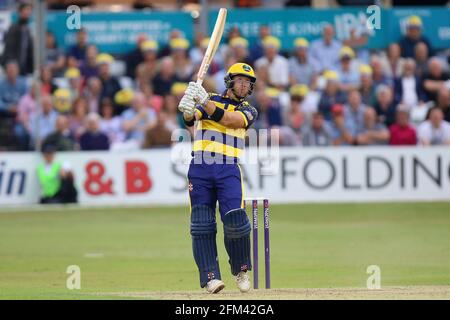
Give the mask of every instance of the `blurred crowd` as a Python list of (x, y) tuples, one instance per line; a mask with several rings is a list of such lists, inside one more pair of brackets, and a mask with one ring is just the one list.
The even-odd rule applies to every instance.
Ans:
[[(406, 36), (393, 42), (384, 50), (368, 51), (365, 47), (369, 35), (355, 33), (346, 41), (336, 40), (333, 25), (324, 25), (321, 37), (311, 42), (303, 38), (295, 39), (292, 51), (282, 51), (280, 40), (272, 35), (268, 26), (261, 26), (258, 41), (251, 45), (241, 34), (237, 27), (231, 28), (215, 56), (204, 84), (206, 91), (222, 93), (225, 89), (224, 77), (229, 66), (236, 62), (244, 62), (254, 66), (257, 76), (255, 91), (248, 101), (260, 111), (255, 129), (279, 129), (280, 144), (292, 146), (369, 145), (450, 145), (450, 85), (448, 53), (434, 50), (422, 32), (425, 27), (418, 16), (412, 16), (408, 19)], [(47, 31), (45, 63), (40, 70), (40, 82), (33, 82), (31, 75), (33, 68), (33, 40), (28, 25), (32, 7), (24, 5), (19, 7), (18, 19), (5, 34), (0, 81), (0, 150), (34, 150), (37, 145), (51, 144), (58, 151), (85, 150), (133, 150), (171, 146), (173, 142), (172, 133), (178, 128), (185, 128), (177, 106), (189, 81), (194, 80), (209, 40), (205, 35), (197, 32), (193, 44), (185, 39), (181, 31), (173, 29), (166, 43), (158, 43), (146, 34), (138, 35), (135, 50), (117, 57), (101, 51), (90, 42), (87, 31), (81, 28), (76, 35), (76, 44), (64, 51), (57, 43), (52, 33)], [(35, 95), (41, 93), (40, 102)]]

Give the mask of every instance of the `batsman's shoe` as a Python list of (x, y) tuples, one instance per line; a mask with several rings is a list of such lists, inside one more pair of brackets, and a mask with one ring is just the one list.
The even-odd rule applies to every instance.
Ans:
[(248, 292), (250, 290), (251, 286), (248, 274), (244, 271), (240, 271), (236, 277), (236, 282), (239, 290), (244, 293), (244, 292)]
[(215, 294), (221, 291), (225, 286), (224, 282), (220, 280), (216, 279), (213, 279), (208, 282), (206, 286), (206, 289), (208, 293)]

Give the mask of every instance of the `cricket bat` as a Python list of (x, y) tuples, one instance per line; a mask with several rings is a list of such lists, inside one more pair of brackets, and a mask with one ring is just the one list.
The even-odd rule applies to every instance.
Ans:
[(201, 64), (200, 68), (197, 75), (197, 84), (202, 84), (211, 62), (218, 47), (220, 43), (224, 29), (227, 13), (227, 9), (222, 7), (219, 11), (213, 31), (211, 35), (209, 43)]

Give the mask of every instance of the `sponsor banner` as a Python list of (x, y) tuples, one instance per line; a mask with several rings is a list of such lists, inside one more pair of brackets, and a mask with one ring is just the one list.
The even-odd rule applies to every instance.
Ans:
[[(337, 39), (344, 40), (350, 38), (350, 33), (354, 30), (357, 34), (368, 34), (369, 40), (365, 48), (374, 49), (386, 48), (389, 43), (396, 41), (404, 34), (407, 17), (414, 15), (420, 16), (424, 24), (424, 33), (430, 40), (433, 47), (439, 49), (444, 49), (450, 47), (450, 9), (444, 7), (440, 8), (428, 7), (415, 7), (396, 9), (371, 9), (367, 7), (351, 7), (332, 9), (232, 9), (228, 12), (225, 30), (225, 35), (231, 26), (238, 26), (242, 34), (252, 45), (258, 37), (258, 30), (261, 25), (270, 25), (272, 34), (280, 38), (283, 50), (291, 50), (295, 38), (304, 37), (311, 41), (320, 37), (323, 25), (327, 23), (334, 25)], [(192, 44), (194, 33), (194, 22), (192, 16), (187, 12), (174, 11), (156, 12), (137, 11), (121, 12), (81, 12), (80, 19), (80, 26), (87, 29), (89, 37), (89, 42), (98, 46), (100, 51), (116, 54), (122, 54), (135, 48), (137, 36), (141, 33), (146, 33), (149, 37), (159, 41), (161, 48), (167, 41), (169, 32), (173, 29), (179, 29)], [(74, 12), (58, 11), (49, 11), (46, 16), (47, 28), (55, 34), (58, 45), (65, 49), (74, 44), (76, 30), (72, 29), (78, 20), (73, 16)], [(3, 33), (16, 18), (16, 13), (9, 11), (0, 12), (0, 40)], [(209, 32), (211, 33), (219, 10), (210, 10), (208, 17)], [(367, 28), (368, 24), (374, 28)], [(227, 41), (224, 36), (222, 42)], [(375, 15), (379, 12), (379, 18)], [(0, 53), (2, 45), (0, 41)]]
[[(126, 12), (95, 12), (73, 11), (67, 12), (63, 10), (48, 11), (46, 15), (47, 29), (55, 35), (56, 42), (61, 49), (65, 50), (76, 43), (76, 33), (80, 27), (85, 28), (88, 33), (88, 42), (97, 46), (100, 52), (106, 52), (114, 54), (124, 54), (136, 48), (137, 38), (140, 34), (145, 33), (151, 39), (158, 41), (160, 48), (167, 44), (170, 31), (177, 28), (192, 44), (193, 38), (193, 19), (189, 13), (177, 11), (159, 12), (132, 11)], [(0, 39), (2, 38), (2, 31), (7, 29), (11, 22), (16, 21), (18, 15), (14, 12), (5, 12), (0, 14)], [(34, 30), (34, 26), (31, 22), (30, 27)], [(79, 13), (79, 17), (75, 15)], [(0, 40), (0, 48), (2, 44)]]
[[(98, 46), (99, 51), (117, 54), (129, 52), (136, 47), (136, 40), (140, 33), (145, 33), (150, 38), (157, 41), (162, 48), (169, 39), (169, 33), (174, 29), (179, 29), (188, 40), (192, 42), (193, 36), (193, 20), (189, 13), (183, 12), (143, 12), (135, 11), (133, 12), (122, 12), (118, 13), (104, 12), (81, 12), (81, 21), (80, 25), (87, 30), (89, 42)], [(70, 15), (64, 11), (54, 11), (47, 14), (47, 28), (54, 33), (58, 44), (66, 48), (74, 44), (76, 40), (75, 36), (77, 30), (70, 30), (66, 24)]]
[[(298, 37), (304, 37), (310, 41), (319, 38), (321, 35), (322, 29), (325, 24), (332, 24), (335, 28), (337, 39), (344, 40), (350, 38), (350, 32), (354, 29), (357, 34), (368, 33), (369, 39), (367, 46), (369, 48), (378, 48), (385, 47), (386, 43), (385, 33), (386, 29), (383, 30), (383, 26), (387, 26), (389, 16), (384, 9), (380, 11), (380, 24), (382, 28), (379, 30), (367, 29), (366, 22), (370, 14), (366, 12), (366, 7), (352, 7), (354, 8), (335, 9), (235, 9), (228, 13), (225, 29), (225, 35), (232, 26), (237, 26), (243, 35), (252, 45), (257, 39), (260, 25), (269, 25), (272, 34), (280, 39), (283, 49), (288, 50), (292, 49), (294, 40)], [(213, 10), (209, 16), (209, 31), (213, 29), (218, 10)]]
[[(283, 50), (292, 50), (294, 38), (303, 37), (311, 41), (321, 37), (321, 31), (324, 24), (331, 24), (335, 27), (336, 38), (342, 41), (349, 38), (353, 29), (357, 35), (365, 34), (369, 36), (367, 45), (363, 48), (375, 49), (386, 48), (390, 43), (395, 42), (404, 34), (406, 18), (412, 15), (417, 15), (422, 18), (424, 25), (423, 33), (430, 39), (433, 48), (444, 49), (450, 47), (450, 9), (444, 8), (413, 7), (405, 9), (384, 9), (376, 10), (365, 7), (352, 7), (348, 8), (322, 9), (234, 9), (228, 13), (225, 29), (225, 35), (232, 26), (238, 26), (243, 36), (252, 44), (257, 40), (259, 27), (263, 25), (268, 25), (273, 35), (280, 38)], [(218, 10), (211, 10), (209, 16), (209, 31), (212, 32)], [(375, 16), (379, 11), (379, 19)], [(375, 28), (367, 28), (368, 24)]]
[[(276, 203), (306, 202), (406, 201), (450, 200), (450, 148), (446, 147), (420, 148), (414, 147), (331, 148), (280, 148), (279, 156), (270, 160), (259, 158), (258, 164), (243, 164), (245, 197), (265, 197)], [(80, 203), (84, 205), (127, 205), (188, 204), (188, 189), (186, 153), (169, 149), (160, 149), (127, 153), (93, 152), (59, 153), (56, 158), (71, 166), (75, 174)], [(42, 159), (39, 153), (2, 153), (0, 157), (0, 205), (34, 204), (39, 200), (39, 186), (35, 169)], [(245, 152), (251, 154), (256, 153), (256, 149), (250, 149)], [(267, 166), (273, 168), (267, 171)]]

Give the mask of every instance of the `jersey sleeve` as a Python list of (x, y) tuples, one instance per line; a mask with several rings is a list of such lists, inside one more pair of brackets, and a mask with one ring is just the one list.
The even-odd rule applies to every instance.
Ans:
[(238, 109), (237, 111), (241, 113), (244, 119), (245, 124), (245, 128), (248, 129), (256, 120), (258, 116), (258, 112), (256, 108), (252, 106), (247, 102), (244, 102)]
[[(200, 116), (199, 119), (200, 120), (206, 119), (210, 119), (210, 116), (209, 116), (201, 105), (196, 105), (195, 112), (197, 114)], [(208, 100), (210, 100), (212, 96), (217, 96), (217, 94), (213, 93), (208, 93)]]
[(199, 105), (197, 105), (195, 109), (195, 113), (199, 115), (199, 120), (200, 120), (204, 119), (207, 115), (204, 109)]

